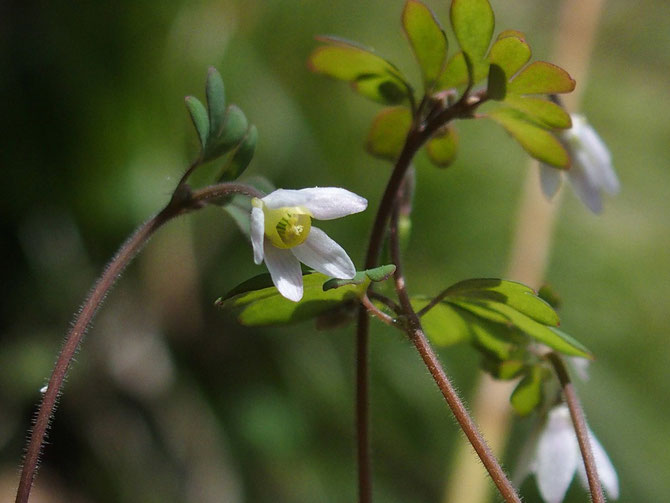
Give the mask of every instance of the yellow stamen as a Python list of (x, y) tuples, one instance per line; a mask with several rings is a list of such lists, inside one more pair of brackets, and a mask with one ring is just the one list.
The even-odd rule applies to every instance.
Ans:
[(284, 249), (288, 249), (303, 243), (308, 237), (311, 227), (311, 215), (306, 209), (299, 207), (284, 207), (272, 210), (264, 206), (263, 208), (265, 219), (265, 233), (275, 247)]

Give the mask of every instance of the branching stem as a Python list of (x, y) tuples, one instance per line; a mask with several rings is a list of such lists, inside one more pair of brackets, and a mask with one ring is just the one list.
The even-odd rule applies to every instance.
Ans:
[(207, 202), (226, 195), (241, 194), (256, 197), (263, 197), (262, 193), (252, 187), (240, 184), (230, 183), (214, 185), (192, 192), (183, 178), (176, 188), (170, 201), (158, 214), (140, 226), (122, 246), (107, 266), (86, 299), (81, 310), (76, 317), (66, 337), (43, 396), (26, 450), (21, 476), (17, 492), (16, 503), (27, 503), (37, 469), (40, 454), (42, 450), (50, 421), (54, 413), (66, 374), (89, 326), (106, 296), (122, 272), (147, 242), (156, 230), (175, 217), (202, 208)]

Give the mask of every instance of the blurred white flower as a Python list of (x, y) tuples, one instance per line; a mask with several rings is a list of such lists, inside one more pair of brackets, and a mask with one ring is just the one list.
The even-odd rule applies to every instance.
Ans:
[(344, 249), (319, 229), (311, 225), (312, 218), (320, 220), (329, 220), (360, 212), (367, 208), (367, 200), (345, 189), (333, 187), (293, 190), (279, 189), (260, 199), (256, 198), (252, 199), (251, 224), (251, 238), (256, 265), (265, 262), (275, 285), (283, 296), (293, 301), (299, 301), (303, 295), (303, 283), (300, 262), (328, 276), (343, 279), (352, 279), (356, 272), (354, 265)]
[[(574, 431), (568, 407), (564, 403), (554, 408), (549, 412), (547, 420), (535, 443), (530, 460), (521, 470), (521, 480), (531, 473), (534, 473), (540, 494), (546, 503), (561, 503), (577, 470), (581, 484), (588, 490), (588, 482), (576, 435)], [(619, 495), (618, 477), (615, 469), (602, 446), (589, 428), (588, 432), (599, 477), (604, 490), (610, 498), (617, 499)]]
[[(613, 195), (619, 192), (620, 187), (618, 178), (613, 168), (610, 153), (606, 145), (582, 115), (572, 114), (572, 128), (561, 133), (560, 140), (567, 149), (571, 160), (571, 167), (565, 172), (575, 192), (585, 205), (594, 213), (600, 213), (602, 209), (601, 190)], [(560, 186), (563, 171), (541, 163), (540, 170), (541, 185), (544, 193), (548, 198), (553, 197)]]

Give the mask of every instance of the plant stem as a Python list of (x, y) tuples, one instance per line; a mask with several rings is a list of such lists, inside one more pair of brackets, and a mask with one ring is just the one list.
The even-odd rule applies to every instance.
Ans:
[[(429, 138), (441, 127), (457, 117), (470, 118), (476, 108), (486, 100), (483, 96), (473, 96), (474, 100), (470, 100), (465, 92), (459, 101), (437, 113), (425, 124), (419, 115), (415, 115), (413, 124), (407, 136), (383, 195), (373, 224), (365, 262), (365, 269), (373, 268), (377, 266), (387, 226), (396, 197), (400, 190), (406, 173), (416, 153)], [(359, 503), (368, 503), (372, 502), (371, 466), (368, 433), (369, 412), (368, 407), (368, 352), (369, 322), (367, 310), (361, 306), (358, 317), (356, 351), (357, 362), (356, 395), (356, 417), (359, 496)]]
[(362, 305), (366, 308), (368, 312), (376, 317), (384, 323), (390, 326), (394, 326), (395, 322), (393, 318), (382, 311), (373, 304), (367, 294), (364, 294), (360, 301)]
[(494, 455), (491, 451), (469, 414), (434, 352), (423, 331), (420, 320), (413, 308), (407, 291), (402, 269), (397, 226), (397, 211), (394, 211), (391, 218), (390, 237), (390, 246), (392, 261), (396, 266), (395, 277), (396, 290), (402, 307), (407, 318), (407, 334), (419, 353), (443, 395), (448, 405), (469, 441), (481, 460), (504, 499), (509, 503), (521, 503), (519, 496)]
[(122, 272), (147, 242), (154, 232), (166, 223), (179, 215), (202, 208), (206, 202), (225, 195), (242, 194), (257, 197), (262, 197), (261, 193), (252, 187), (240, 184), (220, 184), (208, 187), (192, 193), (183, 180), (177, 187), (169, 203), (155, 216), (140, 226), (122, 246), (106, 267), (85, 301), (81, 310), (77, 315), (71, 328), (68, 333), (53, 370), (38, 410), (26, 450), (19, 486), (17, 490), (16, 503), (27, 503), (35, 476), (47, 429), (55, 411), (57, 399), (60, 395), (63, 383), (72, 361), (90, 324), (105, 298)]
[(606, 503), (600, 482), (584, 415), (580, 402), (565, 365), (561, 357), (557, 354), (552, 352), (547, 355), (547, 357), (553, 366), (561, 385), (564, 397), (569, 409), (573, 424), (580, 448), (590, 489), (591, 497), (593, 503)]

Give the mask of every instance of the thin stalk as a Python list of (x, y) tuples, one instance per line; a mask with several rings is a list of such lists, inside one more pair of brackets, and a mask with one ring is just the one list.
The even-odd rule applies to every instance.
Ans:
[(360, 301), (362, 305), (366, 308), (369, 313), (376, 317), (384, 323), (390, 326), (394, 326), (395, 324), (394, 318), (393, 318), (382, 311), (376, 306), (373, 304), (367, 294), (364, 294)]
[(398, 212), (394, 211), (391, 218), (390, 237), (390, 246), (392, 261), (397, 267), (394, 275), (396, 288), (401, 306), (407, 319), (407, 334), (419, 353), (455, 417), (469, 441), (481, 460), (505, 501), (509, 503), (522, 503), (511, 482), (488, 446), (466, 409), (428, 341), (422, 328), (420, 320), (413, 308), (407, 291), (402, 269), (397, 226)]
[(219, 184), (191, 193), (186, 184), (181, 181), (170, 201), (158, 214), (141, 225), (121, 247), (105, 269), (86, 299), (81, 310), (77, 315), (71, 328), (67, 334), (41, 402), (27, 447), (15, 503), (27, 503), (38, 466), (39, 457), (43, 447), (48, 426), (55, 411), (57, 399), (60, 395), (63, 383), (73, 358), (81, 344), (85, 334), (100, 306), (122, 272), (158, 229), (177, 216), (199, 209), (208, 201), (225, 195), (242, 194), (257, 197), (263, 197), (255, 188), (239, 184)]
[(562, 388), (563, 395), (568, 406), (584, 463), (585, 469), (587, 476), (591, 497), (593, 503), (605, 503), (605, 499), (600, 482), (588, 432), (584, 414), (576, 391), (572, 383), (565, 365), (561, 357), (557, 354), (552, 352), (547, 355), (548, 359), (553, 366)]

